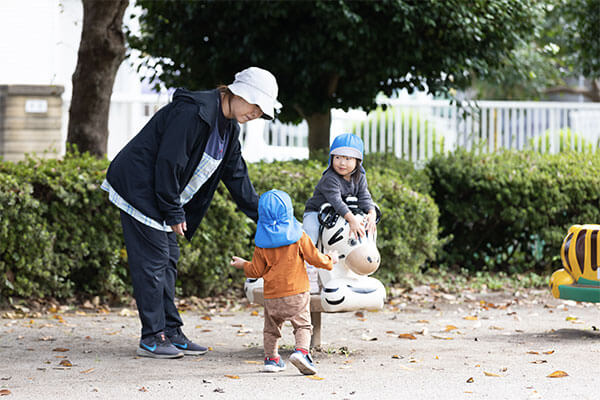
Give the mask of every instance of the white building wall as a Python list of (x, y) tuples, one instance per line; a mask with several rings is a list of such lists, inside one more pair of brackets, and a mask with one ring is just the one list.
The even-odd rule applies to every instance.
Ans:
[[(81, 0), (0, 0), (0, 84), (22, 84), (59, 85), (64, 86), (63, 102), (68, 107), (72, 93), (72, 75), (75, 70), (83, 20), (83, 6)], [(142, 108), (131, 110), (116, 104), (112, 109), (109, 118), (109, 132), (108, 153), (111, 158), (138, 130), (145, 121)], [(113, 98), (131, 98), (141, 95), (145, 90), (141, 82), (141, 77), (131, 66), (132, 59), (128, 59), (123, 62), (118, 71), (113, 89)], [(135, 32), (138, 28), (138, 22), (129, 18), (135, 10), (133, 6), (134, 1), (130, 0), (130, 5), (124, 16), (125, 23)], [(68, 112), (67, 108), (63, 120), (63, 153), (67, 135)], [(130, 121), (138, 122), (135, 127)], [(131, 111), (133, 115), (124, 116)], [(165, 101), (163, 94), (161, 101)]]

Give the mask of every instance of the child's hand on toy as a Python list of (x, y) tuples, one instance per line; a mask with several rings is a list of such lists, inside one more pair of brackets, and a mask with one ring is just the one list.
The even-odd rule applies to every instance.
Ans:
[(364, 221), (363, 218), (352, 214), (351, 212), (347, 213), (350, 214), (346, 219), (348, 221), (350, 230), (350, 238), (364, 237), (365, 235)]
[(334, 250), (335, 251), (333, 251), (327, 254), (331, 257), (333, 264), (337, 264), (339, 261), (339, 259), (338, 252)]
[(366, 220), (366, 231), (371, 235), (373, 235), (376, 230), (376, 214), (375, 210), (371, 210), (367, 215)]
[(233, 267), (240, 269), (243, 269), (244, 265), (247, 261), (244, 259), (236, 256), (232, 256), (232, 259), (230, 263)]

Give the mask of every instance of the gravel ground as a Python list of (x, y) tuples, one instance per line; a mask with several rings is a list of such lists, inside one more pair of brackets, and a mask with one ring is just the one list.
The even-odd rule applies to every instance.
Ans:
[[(438, 293), (424, 285), (410, 293), (391, 299), (382, 311), (332, 314), (323, 314), (322, 347), (313, 351), (319, 375), (312, 378), (301, 375), (290, 363), (284, 372), (269, 374), (262, 372), (262, 308), (242, 305), (201, 310), (192, 307), (183, 314), (187, 336), (212, 349), (206, 355), (175, 360), (159, 360), (136, 357), (135, 352), (138, 342), (139, 322), (135, 313), (128, 309), (117, 309), (107, 313), (84, 309), (59, 311), (32, 317), (6, 310), (0, 312), (0, 395), (5, 394), (7, 399), (165, 399), (369, 399), (600, 399), (600, 305), (554, 300), (547, 291), (465, 293), (459, 296)], [(285, 325), (280, 354), (287, 360), (293, 344), (291, 325)], [(555, 378), (547, 376), (562, 370), (567, 376)]]

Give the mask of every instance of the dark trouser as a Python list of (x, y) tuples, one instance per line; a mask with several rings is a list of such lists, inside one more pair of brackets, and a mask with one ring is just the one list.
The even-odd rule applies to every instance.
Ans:
[(142, 338), (152, 335), (164, 330), (170, 331), (184, 325), (174, 303), (175, 285), (177, 274), (176, 264), (180, 255), (175, 233), (161, 231), (142, 224), (126, 213), (121, 211), (121, 220), (128, 259), (129, 268), (140, 319), (142, 324)]

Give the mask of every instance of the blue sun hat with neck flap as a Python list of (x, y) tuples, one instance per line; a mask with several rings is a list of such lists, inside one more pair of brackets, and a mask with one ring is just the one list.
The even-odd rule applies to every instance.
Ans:
[(360, 161), (358, 163), (358, 168), (361, 172), (365, 172), (362, 166), (362, 161), (364, 157), (364, 145), (362, 139), (357, 135), (350, 133), (347, 133), (336, 136), (330, 147), (328, 166), (330, 167), (331, 165), (332, 156), (336, 155), (356, 158)]
[(301, 237), (303, 232), (301, 224), (295, 218), (291, 199), (289, 195), (282, 190), (273, 189), (261, 195), (258, 206), (258, 218), (257, 229), (255, 237), (255, 246), (262, 248), (275, 248), (285, 246), (297, 242)]

